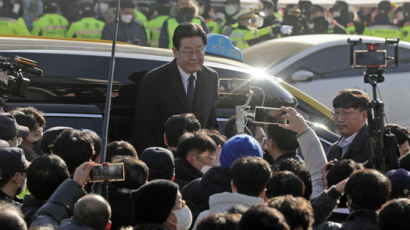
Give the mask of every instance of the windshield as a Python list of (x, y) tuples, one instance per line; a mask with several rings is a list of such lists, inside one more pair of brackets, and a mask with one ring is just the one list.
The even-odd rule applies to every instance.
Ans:
[[(244, 50), (243, 54), (244, 58), (244, 62), (249, 65), (254, 66), (258, 68), (266, 68), (270, 66), (275, 65), (300, 52), (309, 48), (313, 46), (312, 44), (308, 44), (297, 42), (283, 42), (277, 41), (279, 42), (266, 42), (252, 47)], [(276, 55), (270, 55), (274, 53)]]

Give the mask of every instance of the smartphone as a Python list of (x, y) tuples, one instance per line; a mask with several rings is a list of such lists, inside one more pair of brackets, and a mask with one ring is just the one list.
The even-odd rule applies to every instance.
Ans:
[(355, 50), (354, 53), (353, 59), (353, 63), (354, 67), (358, 68), (369, 67), (367, 66), (382, 67), (386, 67), (387, 65), (387, 51), (385, 50), (370, 51), (364, 50)]
[(256, 123), (269, 124), (286, 124), (287, 120), (281, 117), (284, 113), (284, 111), (279, 108), (266, 107), (262, 107), (256, 106), (255, 109), (255, 117), (254, 122)]
[(125, 181), (124, 164), (122, 163), (105, 163), (103, 164), (96, 164), (92, 169), (90, 173), (90, 177), (89, 181), (92, 182), (116, 181)]
[(221, 78), (223, 79), (219, 79), (219, 94), (238, 95), (248, 95), (250, 94), (251, 86), (251, 81), (248, 79), (225, 79)]

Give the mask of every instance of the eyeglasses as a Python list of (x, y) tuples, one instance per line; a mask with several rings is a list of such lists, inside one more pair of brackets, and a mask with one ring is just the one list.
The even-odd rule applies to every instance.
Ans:
[(356, 109), (352, 111), (343, 110), (337, 111), (332, 111), (332, 114), (335, 120), (336, 119), (339, 117), (343, 119), (344, 120), (348, 119), (352, 116), (351, 115), (358, 111), (361, 112), (365, 110), (356, 110)]
[(196, 156), (199, 160), (202, 159), (203, 161), (208, 163), (211, 164), (215, 161), (216, 157), (215, 153), (214, 155), (206, 156)]
[(204, 56), (205, 52), (205, 51), (202, 47), (200, 50), (192, 51), (182, 51), (182, 54), (187, 57), (191, 58), (195, 54), (196, 57), (200, 57)]

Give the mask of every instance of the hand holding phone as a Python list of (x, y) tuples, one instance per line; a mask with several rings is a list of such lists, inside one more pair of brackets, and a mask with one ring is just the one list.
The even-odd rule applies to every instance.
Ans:
[(101, 164), (95, 164), (90, 173), (90, 177), (89, 181), (92, 182), (116, 181), (125, 181), (124, 164), (122, 163), (105, 163)]

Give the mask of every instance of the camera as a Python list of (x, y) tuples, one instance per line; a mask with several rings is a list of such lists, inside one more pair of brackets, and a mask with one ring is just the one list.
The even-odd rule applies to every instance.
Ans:
[(89, 181), (92, 182), (123, 181), (125, 180), (124, 164), (122, 163), (105, 163), (103, 164), (96, 164), (92, 169), (90, 173), (90, 177)]
[(254, 121), (255, 123), (270, 124), (286, 124), (287, 120), (280, 117), (285, 113), (280, 108), (262, 107), (256, 106), (255, 109), (255, 114)]
[(23, 72), (30, 73), (37, 76), (42, 76), (43, 72), (41, 69), (37, 68), (37, 62), (29, 59), (17, 56), (16, 55), (14, 59), (15, 63), (10, 63), (7, 58), (0, 56), (0, 72), (6, 72), (8, 76), (8, 79), (3, 79), (0, 82), (0, 96), (3, 97), (3, 94), (11, 94), (11, 95), (24, 97), (27, 90), (30, 84), (30, 80), (23, 77)]

